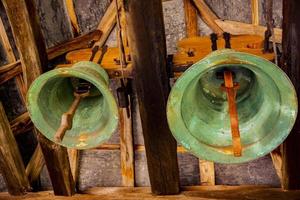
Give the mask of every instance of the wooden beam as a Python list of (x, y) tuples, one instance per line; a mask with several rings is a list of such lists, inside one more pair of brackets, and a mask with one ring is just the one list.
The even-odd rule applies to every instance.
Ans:
[[(252, 24), (248, 24), (240, 22), (235, 21), (223, 20), (218, 19), (214, 21), (226, 32), (228, 32), (232, 34), (233, 35), (259, 35), (264, 37), (264, 34), (267, 28), (263, 26), (257, 26)], [(275, 38), (275, 42), (277, 43), (281, 43), (282, 35), (282, 29), (276, 28), (274, 28)]]
[(29, 114), (30, 113), (26, 112), (24, 113), (10, 122), (12, 132), (13, 132), (15, 136), (20, 134), (25, 133), (28, 131), (33, 129), (33, 125), (29, 116)]
[(116, 7), (115, 0), (112, 0), (104, 15), (101, 19), (99, 24), (97, 28), (99, 30), (102, 32), (102, 36), (101, 36), (100, 40), (95, 43), (94, 46), (99, 45), (97, 46), (102, 47), (105, 43), (116, 24), (116, 16), (117, 12), (116, 11)]
[[(3, 3), (10, 22), (14, 37), (20, 56), (22, 63), (23, 72), (25, 79), (24, 81), (27, 89), (33, 81), (47, 68), (47, 54), (38, 19), (33, 0), (2, 0)], [(55, 195), (70, 195), (74, 194), (75, 189), (73, 180), (68, 159), (68, 156), (66, 148), (52, 142), (46, 138), (36, 130), (38, 140), (42, 150), (52, 183)]]
[(183, 1), (184, 5), (185, 18), (186, 32), (186, 36), (189, 37), (193, 37), (198, 35), (197, 17), (197, 11), (193, 4), (191, 0), (185, 0)]
[(215, 185), (215, 172), (214, 163), (210, 161), (202, 160), (200, 158), (199, 162), (200, 178), (200, 184), (203, 185), (207, 186), (211, 186)]
[(48, 59), (50, 60), (55, 58), (68, 52), (79, 49), (90, 48), (93, 44), (93, 43), (97, 41), (101, 38), (102, 32), (98, 30), (96, 30), (89, 33), (72, 39), (68, 41), (47, 49)]
[[(283, 23), (282, 30), (283, 28), (282, 47), (283, 51), (282, 60), (282, 68), (287, 74), (294, 85), (297, 93), (298, 99), (300, 99), (300, 53), (300, 19), (300, 1), (294, 0), (286, 0), (283, 4)], [(290, 134), (283, 144), (282, 167), (282, 177), (282, 183), (283, 189), (289, 190), (294, 189), (300, 189), (300, 156), (299, 158), (300, 151), (300, 147), (299, 143), (300, 139), (300, 118), (298, 117), (294, 126)]]
[[(36, 39), (42, 39), (41, 31), (37, 28), (31, 27), (36, 23), (33, 18), (33, 13), (27, 10), (25, 0), (20, 1), (12, 0), (4, 0), (3, 4), (7, 13), (11, 26), (15, 41), (17, 47), (19, 52), (21, 61), (23, 65), (22, 65), (24, 80), (27, 89), (35, 78), (39, 76), (42, 72), (41, 66), (46, 67), (46, 63), (42, 63), (39, 57), (42, 57), (42, 55), (46, 56), (45, 51), (45, 46), (43, 42), (38, 42), (38, 46), (36, 46)], [(31, 9), (36, 9), (34, 8), (27, 7)]]
[(120, 121), (120, 139), (121, 165), (122, 185), (122, 186), (133, 187), (135, 182), (134, 179), (134, 151), (133, 146), (132, 125), (132, 118), (127, 116), (126, 108), (121, 108), (119, 109)]
[[(17, 62), (11, 45), (6, 32), (2, 19), (0, 17), (0, 33), (1, 43), (3, 46), (5, 54), (6, 60), (10, 63), (15, 63)], [(26, 97), (26, 93), (24, 90), (24, 85), (23, 76), (22, 74), (18, 74), (20, 75), (16, 76), (16, 84), (19, 91), (20, 96), (23, 104), (25, 105)]]
[(204, 0), (193, 0), (194, 3), (198, 10), (203, 21), (211, 28), (213, 32), (219, 35), (222, 35), (223, 33), (223, 31), (221, 27), (214, 21), (218, 19), (218, 18), (205, 2)]
[(13, 134), (10, 128), (10, 126), (3, 107), (0, 101), (0, 169), (7, 186), (8, 192), (12, 195), (22, 195), (26, 193), (26, 191), (30, 191), (30, 185), (26, 175), (25, 170), (21, 156), (16, 142)]
[(76, 14), (74, 6), (73, 0), (65, 0), (66, 8), (67, 8), (67, 12), (71, 22), (73, 32), (75, 36), (78, 36), (80, 32), (80, 29), (78, 23)]
[(68, 149), (68, 155), (71, 169), (72, 175), (74, 182), (75, 186), (78, 182), (79, 165), (79, 161), (80, 151), (76, 149)]
[(17, 64), (12, 68), (4, 73), (0, 74), (0, 84), (2, 84), (11, 79), (16, 77), (18, 75), (22, 74), (22, 65), (19, 63)]
[(134, 77), (136, 86), (142, 125), (143, 134), (145, 143), (147, 162), (152, 192), (156, 194), (175, 194), (179, 192), (179, 176), (176, 147), (176, 142), (171, 133), (168, 127), (166, 116), (166, 104), (169, 91), (169, 82), (166, 69), (166, 46), (162, 6), (161, 0), (150, 0), (146, 1), (136, 0), (126, 1), (125, 8), (127, 20), (129, 43), (131, 50), (131, 55), (132, 61), (135, 71)]
[(42, 170), (44, 166), (45, 162), (41, 149), (39, 143), (37, 147), (35, 150), (35, 151), (26, 167), (26, 173), (28, 178), (30, 182), (31, 183), (32, 183), (38, 179)]
[(38, 134), (38, 140), (41, 145), (41, 147), (46, 163), (47, 168), (51, 179), (52, 185), (55, 195), (72, 196), (75, 192), (75, 186), (70, 167), (69, 160), (66, 148), (62, 147), (59, 145), (52, 142), (45, 137), (41, 134)]
[(252, 24), (255, 25), (259, 25), (259, 0), (251, 0), (251, 6), (252, 20)]

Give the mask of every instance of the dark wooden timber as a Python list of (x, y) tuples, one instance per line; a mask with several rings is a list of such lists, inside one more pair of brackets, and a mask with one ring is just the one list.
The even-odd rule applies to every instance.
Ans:
[[(26, 85), (27, 89), (33, 81), (47, 68), (47, 54), (43, 38), (41, 33), (41, 29), (35, 8), (34, 1), (32, 0), (2, 0), (4, 5), (10, 22), (14, 37), (20, 56), (22, 64), (23, 73)], [(56, 144), (47, 139), (37, 131), (38, 141), (39, 141), (51, 179), (54, 192), (57, 195), (71, 195), (74, 193), (75, 189), (68, 159), (67, 149)], [(35, 160), (29, 161), (35, 163)]]
[(134, 77), (136, 85), (144, 139), (145, 141), (146, 154), (152, 192), (156, 194), (175, 194), (179, 192), (179, 178), (176, 148), (176, 141), (172, 136), (168, 127), (166, 115), (166, 106), (169, 89), (169, 85), (166, 68), (166, 43), (161, 0), (149, 0), (145, 1), (137, 0), (128, 0), (124, 5), (126, 14), (128, 29), (129, 45), (131, 49), (131, 53), (133, 65), (135, 72)]
[[(296, 0), (285, 0), (283, 4), (283, 34), (282, 43), (283, 47), (282, 68), (287, 74), (290, 78), (295, 87), (296, 91), (298, 95), (298, 100), (300, 100), (300, 37), (300, 1)], [(283, 174), (282, 183), (283, 189), (300, 189), (300, 147), (299, 143), (300, 139), (300, 120), (299, 115), (292, 131), (286, 140), (283, 144), (283, 157), (282, 155), (283, 163)]]
[(26, 193), (26, 191), (30, 191), (30, 185), (26, 175), (24, 166), (17, 144), (13, 134), (10, 128), (10, 125), (7, 118), (1, 102), (0, 103), (0, 169), (7, 186), (8, 192), (12, 195), (22, 195)]

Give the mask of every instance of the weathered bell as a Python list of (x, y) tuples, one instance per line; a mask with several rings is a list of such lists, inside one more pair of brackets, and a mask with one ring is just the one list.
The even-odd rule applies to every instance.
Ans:
[[(55, 69), (43, 74), (36, 79), (31, 86), (28, 92), (27, 99), (27, 106), (31, 119), (38, 130), (49, 139), (62, 145), (69, 148), (85, 149), (95, 147), (109, 139), (112, 134), (118, 126), (118, 110), (116, 102), (113, 95), (108, 88), (109, 80), (107, 73), (97, 64), (92, 62), (84, 61), (75, 64), (70, 68), (63, 68)], [(90, 85), (89, 89), (89, 93), (86, 97), (81, 99), (75, 112), (71, 124), (71, 129), (66, 131), (61, 142), (57, 142), (55, 136), (62, 123), (62, 117), (70, 108), (75, 99), (74, 92), (81, 82)]]
[[(220, 163), (239, 163), (249, 161), (265, 155), (273, 150), (285, 140), (293, 126), (297, 115), (298, 105), (295, 90), (292, 84), (284, 72), (278, 67), (272, 63), (262, 58), (250, 54), (233, 51), (234, 50), (225, 50), (215, 51), (191, 67), (178, 79), (173, 87), (169, 96), (167, 108), (167, 116), (170, 129), (176, 139), (180, 143), (189, 151), (200, 158)], [(224, 79), (221, 75), (225, 72), (231, 72), (234, 83), (238, 84), (239, 88), (234, 96), (237, 109), (238, 119), (232, 121), (230, 114), (228, 103), (228, 97), (224, 89)], [(242, 149), (240, 156), (234, 156), (232, 129), (231, 125), (238, 122), (240, 135), (240, 141)]]

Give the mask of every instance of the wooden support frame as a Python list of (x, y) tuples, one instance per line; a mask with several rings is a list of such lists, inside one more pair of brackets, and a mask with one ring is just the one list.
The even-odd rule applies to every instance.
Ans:
[[(9, 19), (14, 36), (15, 41), (19, 52), (22, 64), (24, 78), (25, 88), (28, 88), (31, 83), (42, 73), (43, 69), (42, 67), (46, 68), (47, 64), (47, 55), (45, 46), (41, 32), (34, 3), (32, 0), (4, 0), (3, 3)], [(71, 196), (75, 191), (74, 182), (72, 176), (68, 159), (67, 151), (65, 148), (53, 143), (36, 131), (38, 138), (45, 160), (53, 185), (54, 193), (57, 195), (64, 195)], [(31, 52), (27, 50), (31, 48)]]
[(151, 0), (147, 1), (133, 0), (126, 2), (125, 9), (127, 20), (129, 44), (131, 51), (132, 62), (135, 69), (135, 78), (139, 105), (146, 151), (147, 162), (152, 192), (156, 194), (175, 194), (179, 192), (179, 175), (176, 148), (176, 141), (172, 136), (168, 127), (165, 110), (169, 87), (168, 79), (166, 69), (166, 54), (165, 37), (162, 8), (162, 4), (161, 0)]
[(193, 37), (198, 35), (197, 15), (197, 11), (193, 4), (191, 0), (183, 0), (184, 8), (185, 17), (186, 31), (186, 36), (189, 37)]
[(252, 24), (255, 25), (259, 25), (259, 0), (251, 0), (251, 8), (252, 20)]
[(10, 128), (10, 125), (7, 118), (3, 107), (0, 101), (0, 169), (6, 183), (8, 190), (11, 195), (22, 195), (29, 191), (30, 191), (30, 185), (26, 175), (24, 165), (16, 142), (13, 134)]

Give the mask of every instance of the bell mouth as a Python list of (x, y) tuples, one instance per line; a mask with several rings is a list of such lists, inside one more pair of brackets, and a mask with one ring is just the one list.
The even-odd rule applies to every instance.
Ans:
[[(296, 118), (297, 112), (297, 97), (293, 86), (287, 76), (274, 64), (266, 60), (253, 55), (237, 52), (230, 50), (214, 52), (188, 69), (176, 82), (172, 89), (168, 99), (167, 110), (168, 123), (172, 133), (179, 143), (195, 155), (203, 159), (221, 163), (240, 163), (255, 159), (268, 153), (277, 147), (287, 136), (292, 128)], [(240, 135), (242, 146), (242, 157), (233, 157), (232, 138), (226, 93), (220, 88), (224, 81), (220, 74), (229, 69), (234, 75), (234, 82), (239, 83), (240, 87), (237, 92), (236, 101), (238, 114)]]
[(72, 129), (68, 130), (60, 144), (69, 148), (85, 149), (95, 147), (109, 139), (112, 134), (116, 129), (118, 125), (118, 110), (113, 96), (110, 92), (106, 81), (96, 76), (97, 71), (93, 71), (93, 73), (85, 73), (89, 70), (83, 71), (81, 69), (72, 67), (73, 68), (57, 69), (48, 72), (40, 76), (31, 87), (28, 93), (28, 109), (33, 122), (38, 129), (49, 139), (55, 142), (54, 136), (61, 124), (61, 116), (68, 111), (75, 98), (74, 93), (76, 87), (80, 81), (84, 80), (84, 82), (91, 84), (89, 96), (82, 98), (76, 111), (73, 118)]
[[(228, 103), (226, 93), (221, 87), (224, 82), (224, 78), (217, 76), (225, 70), (230, 70), (234, 75), (234, 82), (239, 84), (239, 88), (237, 91), (236, 100), (238, 115), (241, 138), (244, 147), (252, 144), (260, 140), (266, 134), (272, 131), (272, 126), (263, 126), (266, 124), (275, 124), (280, 112), (280, 97), (278, 88), (270, 76), (258, 69), (253, 69), (247, 65), (218, 65), (205, 71), (189, 83), (183, 95), (181, 108), (182, 118), (187, 128), (191, 134), (201, 142), (217, 148), (226, 148), (232, 146), (232, 140), (229, 116), (228, 111)], [(202, 134), (205, 129), (208, 134)]]

